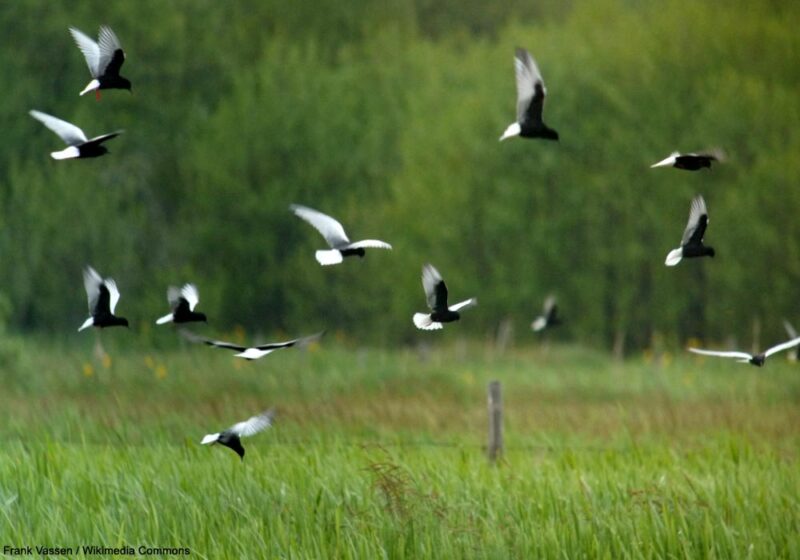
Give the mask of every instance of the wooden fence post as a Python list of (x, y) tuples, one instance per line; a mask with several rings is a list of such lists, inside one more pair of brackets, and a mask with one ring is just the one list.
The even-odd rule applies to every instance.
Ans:
[(495, 380), (489, 383), (488, 390), (489, 435), (487, 451), (489, 459), (493, 463), (502, 454), (503, 444), (501, 383)]

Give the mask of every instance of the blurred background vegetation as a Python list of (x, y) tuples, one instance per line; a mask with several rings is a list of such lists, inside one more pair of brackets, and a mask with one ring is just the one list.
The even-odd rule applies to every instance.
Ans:
[[(0, 318), (16, 333), (72, 333), (87, 314), (80, 271), (87, 262), (117, 281), (123, 296), (118, 309), (146, 339), (154, 339), (153, 320), (164, 312), (167, 284), (195, 281), (213, 332), (240, 326), (252, 332), (304, 334), (324, 327), (368, 344), (391, 345), (432, 337), (491, 336), (506, 318), (517, 327), (517, 343), (534, 339), (526, 329), (548, 292), (558, 295), (567, 322), (556, 336), (600, 347), (679, 346), (689, 337), (750, 342), (754, 323), (766, 344), (783, 338), (781, 318), (800, 320), (800, 188), (800, 5), (788, 2), (594, 1), (432, 0), (283, 2), (194, 0), (129, 2), (28, 0), (3, 4), (0, 25), (7, 46), (0, 51), (0, 72), (5, 80), (0, 157)], [(526, 46), (538, 61), (549, 89), (544, 119), (561, 134), (560, 143), (496, 140), (515, 115), (513, 48)], [(133, 81), (133, 92), (107, 91), (101, 101), (77, 95), (91, 77), (67, 29), (71, 24), (94, 36), (100, 24), (112, 25), (128, 52), (123, 74)], [(393, 252), (371, 251), (366, 258), (323, 270), (312, 253), (325, 245), (318, 233), (287, 211), (290, 203), (306, 204), (341, 219), (352, 239), (379, 238), (394, 244)], [(429, 260), (441, 270), (455, 299), (477, 296), (481, 304), (459, 326), (433, 336), (416, 332), (410, 315), (425, 308), (419, 268)], [(80, 125), (89, 136), (123, 128), (127, 133), (109, 144), (112, 154), (95, 160), (55, 162), (47, 154), (62, 147), (59, 139), (26, 114), (33, 107)], [(665, 254), (679, 244), (693, 194), (704, 194), (712, 220), (706, 239), (718, 256), (664, 267)], [(674, 150), (692, 151), (723, 146), (730, 162), (699, 173), (647, 168)]]

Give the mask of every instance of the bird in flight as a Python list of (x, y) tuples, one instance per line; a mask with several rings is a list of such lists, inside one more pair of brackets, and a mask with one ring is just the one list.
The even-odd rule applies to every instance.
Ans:
[(227, 447), (233, 450), (243, 460), (245, 454), (245, 450), (241, 443), (241, 437), (250, 437), (271, 427), (275, 412), (271, 409), (252, 417), (245, 421), (240, 422), (221, 432), (205, 435), (201, 441), (202, 445), (215, 444), (219, 444)]
[(708, 223), (708, 215), (705, 202), (701, 195), (697, 195), (692, 201), (690, 208), (690, 215), (682, 238), (680, 247), (669, 252), (665, 261), (666, 266), (675, 266), (684, 258), (690, 258), (707, 256), (714, 257), (715, 253), (714, 248), (703, 245), (703, 239)]
[(531, 327), (534, 332), (540, 332), (544, 330), (561, 324), (561, 320), (558, 316), (558, 308), (555, 297), (551, 295), (547, 297), (544, 303), (542, 315), (539, 316), (532, 322)]
[(417, 328), (424, 330), (435, 330), (443, 328), (443, 323), (458, 321), (460, 317), (460, 311), (477, 305), (477, 299), (473, 298), (448, 306), (448, 293), (446, 285), (440, 274), (432, 264), (424, 264), (422, 271), (422, 282), (428, 305), (432, 312), (428, 314), (424, 313), (414, 313), (413, 321)]
[(323, 236), (332, 250), (319, 250), (314, 254), (317, 260), (322, 266), (338, 264), (342, 262), (344, 257), (354, 256), (365, 257), (365, 248), (393, 249), (391, 245), (383, 241), (377, 240), (366, 240), (351, 242), (345, 232), (342, 225), (332, 217), (310, 208), (292, 203), (289, 207), (296, 215), (310, 224)]
[(58, 160), (77, 158), (88, 158), (99, 157), (109, 152), (102, 144), (119, 135), (124, 131), (117, 131), (88, 139), (84, 132), (78, 127), (66, 121), (36, 110), (32, 110), (28, 113), (55, 133), (68, 145), (67, 149), (51, 153), (51, 157)]
[(527, 138), (538, 138), (559, 141), (559, 134), (545, 124), (542, 117), (544, 103), (546, 95), (546, 89), (540, 72), (536, 63), (528, 51), (522, 48), (516, 48), (514, 61), (517, 91), (517, 117), (515, 122), (509, 125), (501, 137), (500, 141), (516, 136)]
[(77, 45), (83, 54), (93, 79), (89, 83), (80, 93), (81, 96), (90, 91), (95, 91), (96, 99), (100, 100), (100, 89), (125, 89), (132, 91), (131, 82), (119, 74), (121, 67), (125, 60), (125, 54), (116, 35), (110, 27), (104, 25), (100, 27), (98, 41), (96, 42), (78, 29), (71, 27), (69, 29)]
[(88, 300), (88, 305), (91, 316), (84, 322), (78, 330), (79, 332), (91, 326), (101, 328), (117, 326), (129, 326), (128, 320), (114, 315), (115, 308), (120, 298), (120, 294), (114, 280), (110, 278), (103, 279), (91, 266), (87, 266), (83, 272), (84, 285)]
[(164, 324), (169, 322), (173, 322), (177, 324), (191, 322), (207, 322), (206, 314), (193, 311), (199, 300), (199, 292), (194, 284), (187, 283), (181, 288), (174, 286), (170, 286), (167, 291), (167, 300), (172, 308), (172, 312), (158, 319), (155, 324)]
[(324, 333), (324, 331), (308, 336), (286, 341), (266, 344), (255, 346), (245, 346), (223, 341), (215, 340), (203, 337), (186, 330), (182, 330), (181, 333), (184, 337), (193, 342), (205, 344), (214, 347), (236, 351), (235, 356), (250, 360), (256, 360), (262, 358), (276, 350), (293, 347), (294, 346), (303, 347), (321, 338)]
[(719, 148), (708, 152), (700, 153), (693, 153), (681, 154), (677, 151), (673, 152), (666, 158), (652, 165), (651, 168), (671, 166), (675, 168), (692, 171), (696, 171), (705, 168), (711, 169), (712, 162), (722, 162), (725, 158), (724, 153)]
[(736, 359), (737, 362), (744, 363), (749, 363), (758, 367), (763, 366), (767, 358), (772, 355), (777, 353), (800, 345), (800, 337), (798, 337), (772, 347), (762, 353), (753, 355), (745, 352), (731, 351), (717, 351), (692, 348), (687, 349), (696, 354)]

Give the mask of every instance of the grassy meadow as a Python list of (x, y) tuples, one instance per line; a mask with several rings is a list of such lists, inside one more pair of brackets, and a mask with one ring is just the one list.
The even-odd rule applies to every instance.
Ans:
[[(800, 558), (800, 366), (775, 357), (763, 369), (682, 355), (643, 356), (616, 363), (603, 353), (557, 344), (499, 352), (481, 343), (458, 342), (406, 350), (342, 349), (334, 334), (306, 352), (284, 351), (252, 364), (212, 349), (190, 346), (156, 352), (114, 349), (124, 333), (103, 333), (110, 355), (93, 358), (91, 336), (71, 348), (26, 342), (3, 353), (0, 435), (0, 543), (77, 547), (81, 545), (187, 547), (199, 558)], [(275, 427), (243, 442), (247, 451), (244, 462), (228, 449), (198, 445), (203, 434), (220, 430), (269, 406), (277, 407)], [(502, 461), (490, 466), (483, 451), (487, 432), (486, 385), (493, 378), (503, 382), (506, 448)]]

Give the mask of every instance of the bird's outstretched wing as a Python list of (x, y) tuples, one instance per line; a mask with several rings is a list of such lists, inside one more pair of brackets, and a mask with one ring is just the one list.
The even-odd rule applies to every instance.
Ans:
[(782, 351), (800, 345), (800, 337), (796, 337), (796, 338), (772, 347), (764, 353), (765, 358)]
[(103, 280), (97, 272), (90, 266), (86, 266), (83, 272), (84, 285), (87, 296), (88, 307), (91, 314), (94, 310), (100, 296), (100, 288), (103, 284)]
[(183, 337), (191, 342), (204, 344), (215, 347), (233, 350), (240, 352), (246, 351), (248, 347), (243, 346), (223, 341), (210, 339), (199, 335), (186, 329), (180, 329), (179, 332)]
[(748, 360), (752, 358), (752, 355), (744, 352), (732, 351), (717, 351), (707, 350), (692, 348), (688, 348), (689, 351), (697, 354), (720, 357), (741, 359)]
[(98, 46), (99, 54), (98, 70), (101, 74), (106, 74), (118, 75), (125, 58), (120, 42), (113, 30), (109, 27), (104, 25), (100, 27)]
[(114, 280), (110, 278), (106, 278), (108, 279), (104, 279), (103, 284), (107, 289), (109, 293), (109, 308), (112, 315), (120, 298), (120, 293)]
[(312, 335), (283, 342), (271, 343), (253, 347), (260, 350), (272, 350), (296, 346), (305, 346), (319, 339), (323, 336), (325, 331), (321, 331)]
[(388, 243), (378, 240), (363, 240), (351, 243), (346, 247), (349, 249), (367, 248), (388, 249), (392, 249), (392, 246)]
[(69, 30), (78, 47), (84, 55), (86, 62), (92, 76), (96, 78), (102, 75), (101, 60), (101, 50), (99, 44), (76, 28), (70, 27)]
[(272, 408), (257, 415), (252, 417), (245, 421), (237, 423), (227, 430), (240, 437), (250, 437), (266, 429), (271, 426), (274, 416), (274, 412)]
[(702, 195), (697, 195), (692, 201), (690, 209), (690, 215), (682, 238), (681, 245), (684, 246), (690, 243), (701, 243), (708, 223), (708, 216), (705, 202)]
[(331, 248), (336, 249), (348, 245), (350, 242), (341, 224), (333, 218), (316, 210), (293, 203), (290, 207), (294, 214), (306, 221), (319, 231)]
[(196, 286), (190, 283), (186, 283), (178, 292), (177, 288), (172, 287), (169, 289), (173, 289), (178, 293), (174, 300), (170, 298), (168, 292), (168, 298), (172, 305), (177, 305), (182, 297), (187, 303), (190, 311), (193, 311), (195, 307), (199, 302), (199, 293)]
[(518, 47), (515, 52), (514, 62), (517, 90), (517, 122), (522, 123), (526, 122), (541, 123), (543, 107), (546, 90), (541, 74), (534, 60), (528, 51)]
[(435, 311), (447, 309), (447, 300), (448, 294), (446, 285), (437, 269), (432, 264), (424, 264), (422, 271), (422, 284), (426, 295), (427, 303), (430, 309)]
[(48, 128), (57, 134), (67, 145), (72, 146), (81, 144), (87, 142), (88, 140), (84, 132), (78, 127), (68, 122), (45, 113), (36, 110), (32, 110), (28, 112), (32, 117), (40, 121)]

